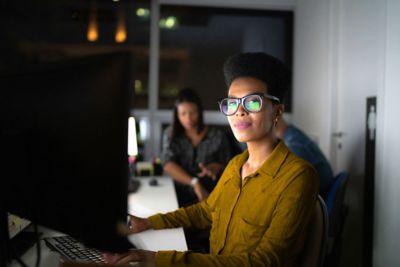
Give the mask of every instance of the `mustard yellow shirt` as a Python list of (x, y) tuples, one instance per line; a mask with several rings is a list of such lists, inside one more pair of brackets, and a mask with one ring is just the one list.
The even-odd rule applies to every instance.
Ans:
[(156, 266), (290, 266), (294, 265), (298, 251), (294, 248), (305, 230), (310, 216), (314, 210), (319, 186), (319, 179), (313, 167), (308, 163), (290, 152), (283, 142), (280, 142), (268, 158), (256, 172), (246, 177), (242, 180), (240, 172), (242, 166), (248, 158), (248, 152), (246, 151), (232, 159), (227, 166), (216, 187), (206, 200), (189, 207), (165, 214), (157, 214), (149, 218), (151, 225), (156, 229), (180, 227), (211, 228), (210, 235), (210, 254), (204, 254), (191, 252), (165, 251), (159, 251), (156, 255)]

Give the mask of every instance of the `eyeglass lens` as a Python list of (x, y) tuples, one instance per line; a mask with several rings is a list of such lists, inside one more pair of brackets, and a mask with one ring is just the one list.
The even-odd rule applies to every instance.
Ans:
[(259, 112), (262, 106), (262, 100), (261, 96), (257, 95), (250, 95), (240, 99), (236, 98), (227, 98), (222, 100), (220, 104), (222, 112), (227, 115), (232, 115), (236, 113), (239, 107), (240, 103), (241, 101), (243, 105), (245, 110), (249, 112)]
[(251, 112), (256, 112), (260, 111), (262, 104), (262, 99), (260, 96), (256, 95), (250, 95), (242, 100), (244, 105), (246, 109), (247, 110)]

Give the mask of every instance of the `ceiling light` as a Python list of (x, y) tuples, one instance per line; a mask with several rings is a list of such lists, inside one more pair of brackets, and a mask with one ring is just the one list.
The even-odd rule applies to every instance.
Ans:
[(90, 13), (89, 18), (87, 33), (87, 40), (91, 42), (94, 42), (98, 40), (99, 36), (98, 29), (98, 25), (96, 13), (93, 9)]
[(136, 11), (136, 15), (139, 17), (144, 18), (148, 18), (150, 15), (150, 10), (146, 8), (138, 8)]
[(159, 24), (161, 28), (172, 29), (177, 28), (179, 24), (179, 23), (178, 19), (174, 16), (168, 16), (170, 17), (160, 19), (160, 20)]

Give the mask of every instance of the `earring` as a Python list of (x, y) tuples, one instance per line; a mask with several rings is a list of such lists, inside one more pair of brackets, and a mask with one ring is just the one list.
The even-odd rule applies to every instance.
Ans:
[(275, 128), (278, 122), (279, 118), (279, 117), (276, 117), (274, 121), (274, 126)]

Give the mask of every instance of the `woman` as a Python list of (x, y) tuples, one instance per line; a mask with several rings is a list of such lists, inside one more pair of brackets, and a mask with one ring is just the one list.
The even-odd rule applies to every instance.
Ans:
[(199, 97), (194, 90), (187, 88), (180, 91), (176, 101), (175, 100), (174, 115), (172, 126), (166, 129), (164, 137), (162, 154), (161, 158), (164, 170), (167, 173), (174, 179), (178, 200), (180, 206), (187, 206), (206, 199), (209, 193), (214, 187), (223, 169), (231, 158), (233, 156), (229, 144), (225, 135), (221, 130), (205, 125), (203, 121), (203, 111), (201, 102)]
[(211, 228), (210, 241), (210, 254), (204, 254), (188, 252), (164, 251), (155, 252), (139, 250), (135, 250), (123, 255), (105, 257), (109, 262), (125, 263), (131, 261), (138, 261), (144, 266), (296, 266), (300, 256), (300, 249), (308, 224), (310, 216), (314, 210), (318, 192), (318, 176), (310, 164), (290, 152), (283, 142), (279, 141), (274, 134), (274, 128), (285, 107), (280, 102), (287, 88), (288, 76), (282, 63), (276, 59), (263, 53), (246, 53), (236, 55), (228, 59), (224, 66), (225, 79), (229, 88), (228, 97), (219, 102), (221, 110), (226, 116), (237, 140), (246, 143), (248, 149), (230, 161), (214, 190), (206, 200), (186, 208), (165, 214), (158, 214), (145, 219), (132, 216), (129, 223), (133, 232), (140, 232), (150, 228), (156, 229), (178, 227)]

